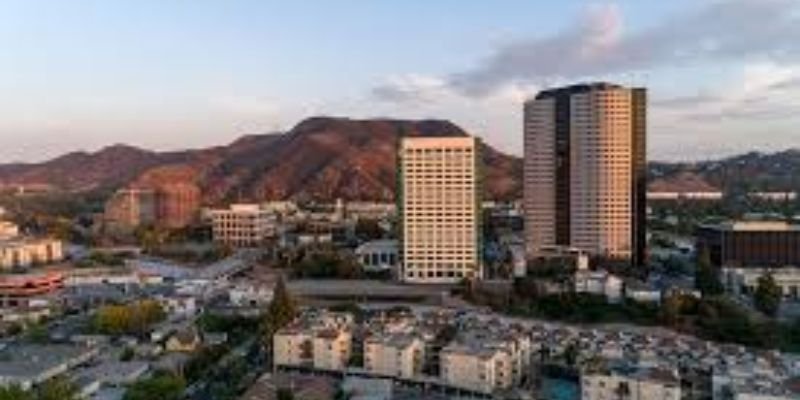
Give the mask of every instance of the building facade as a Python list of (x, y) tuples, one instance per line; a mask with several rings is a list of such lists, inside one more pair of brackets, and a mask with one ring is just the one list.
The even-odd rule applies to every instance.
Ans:
[(570, 246), (580, 248), (594, 257), (627, 260), (633, 265), (639, 265), (645, 259), (646, 180), (646, 90), (641, 88), (628, 88), (606, 83), (592, 83), (542, 91), (524, 105), (524, 204), (526, 215), (526, 251), (535, 258), (543, 247)]
[(709, 253), (712, 264), (718, 267), (755, 267), (770, 268), (791, 266), (800, 267), (800, 225), (794, 225), (784, 222), (730, 222), (725, 224), (703, 226), (698, 229), (696, 235), (697, 249), (700, 254), (705, 251)]
[(472, 137), (417, 137), (402, 139), (398, 155), (399, 169), (399, 206), (402, 217), (402, 231), (401, 254), (403, 267), (401, 277), (405, 281), (419, 283), (456, 283), (465, 278), (477, 278), (481, 276), (480, 196), (479, 163), (480, 158), (478, 141)]
[(0, 270), (4, 270), (16, 268), (24, 268), (40, 264), (47, 264), (57, 262), (63, 260), (64, 256), (63, 251), (63, 244), (60, 240), (45, 238), (28, 238), (21, 237), (13, 239), (0, 240)]
[(154, 223), (156, 219), (156, 195), (154, 191), (149, 189), (131, 188), (124, 188), (117, 191), (105, 204), (104, 217), (105, 222), (110, 229), (121, 230), (131, 230), (141, 225), (145, 225)]
[(383, 335), (367, 338), (364, 344), (364, 368), (372, 374), (389, 377), (412, 378), (421, 374), (425, 357), (425, 343), (418, 337), (408, 334), (395, 334), (393, 335)]
[(274, 214), (256, 204), (235, 204), (226, 209), (215, 209), (209, 211), (212, 222), (212, 233), (214, 241), (220, 243), (239, 248), (249, 248), (261, 246), (267, 238), (275, 236), (276, 232), (276, 227)]

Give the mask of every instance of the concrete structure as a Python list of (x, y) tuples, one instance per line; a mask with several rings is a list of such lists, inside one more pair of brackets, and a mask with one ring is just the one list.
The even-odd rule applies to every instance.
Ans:
[(399, 176), (398, 199), (402, 217), (402, 236), (401, 251), (403, 267), (401, 277), (404, 281), (418, 283), (456, 283), (465, 278), (477, 278), (482, 276), (481, 259), (480, 199), (481, 189), (479, 178), (479, 143), (474, 137), (415, 137), (402, 139), (399, 150)]
[(399, 334), (377, 335), (366, 339), (364, 343), (364, 367), (370, 374), (389, 377), (412, 378), (421, 374), (425, 355), (425, 343), (418, 337), (412, 334), (397, 333)]
[(681, 400), (681, 394), (680, 381), (675, 371), (653, 368), (636, 368), (624, 366), (615, 366), (606, 371), (587, 372), (581, 375), (581, 388), (582, 392), (581, 399), (586, 400), (614, 400), (618, 399), (639, 400)]
[(531, 257), (537, 256), (542, 248), (556, 245), (577, 247), (596, 257), (627, 260), (633, 265), (642, 264), (645, 256), (646, 185), (646, 90), (641, 88), (630, 89), (606, 83), (592, 83), (542, 91), (524, 105), (524, 203), (526, 215), (526, 248)]
[(704, 250), (709, 252), (712, 264), (719, 267), (778, 267), (791, 266), (800, 267), (800, 225), (792, 225), (785, 222), (770, 222), (738, 221), (715, 225), (708, 225), (700, 227), (696, 233), (697, 251), (701, 254)]
[(364, 270), (372, 272), (393, 271), (397, 271), (400, 265), (399, 246), (399, 241), (387, 239), (385, 240), (376, 240), (364, 243), (355, 250), (355, 254)]
[(263, 208), (256, 204), (235, 204), (226, 209), (215, 209), (208, 211), (212, 222), (213, 241), (239, 248), (249, 248), (262, 246), (265, 240), (276, 235), (276, 223), (274, 213)]
[(156, 219), (156, 195), (155, 191), (150, 189), (130, 188), (123, 188), (116, 191), (112, 197), (105, 203), (104, 220), (109, 228), (122, 231), (135, 229), (136, 227), (155, 223)]

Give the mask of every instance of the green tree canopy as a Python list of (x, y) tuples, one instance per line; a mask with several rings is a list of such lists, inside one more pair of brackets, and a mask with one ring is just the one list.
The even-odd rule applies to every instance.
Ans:
[(771, 272), (768, 272), (759, 277), (756, 290), (753, 298), (755, 307), (760, 311), (769, 316), (774, 316), (777, 314), (781, 301), (782, 296), (781, 289), (777, 284)]
[(271, 343), (271, 339), (275, 332), (286, 325), (293, 320), (296, 314), (296, 305), (294, 300), (286, 287), (287, 286), (282, 276), (277, 282), (274, 291), (272, 300), (269, 304), (266, 311), (264, 324), (266, 335), (265, 339), (267, 343)]
[(698, 256), (695, 274), (695, 285), (697, 289), (699, 289), (704, 296), (710, 296), (717, 295), (723, 292), (723, 287), (719, 279), (718, 273), (711, 261), (710, 254), (707, 248), (703, 248)]
[(174, 374), (161, 372), (155, 375), (151, 378), (139, 381), (130, 386), (122, 400), (152, 400), (156, 399), (163, 400), (177, 400), (181, 399), (185, 388), (185, 384), (184, 380)]

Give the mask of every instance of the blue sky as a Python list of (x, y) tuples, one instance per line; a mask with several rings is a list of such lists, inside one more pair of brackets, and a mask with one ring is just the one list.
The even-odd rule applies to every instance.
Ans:
[(288, 129), (304, 117), (321, 114), (358, 117), (447, 118), (505, 151), (521, 154), (521, 101), (543, 87), (585, 80), (607, 79), (651, 89), (650, 157), (656, 159), (692, 159), (714, 157), (752, 149), (776, 150), (800, 145), (800, 14), (795, 0), (578, 1), (364, 0), (290, 1), (80, 1), (0, 0), (0, 147), (0, 162), (43, 159), (74, 150), (93, 150), (119, 142), (157, 149), (174, 149), (227, 143), (240, 135)]

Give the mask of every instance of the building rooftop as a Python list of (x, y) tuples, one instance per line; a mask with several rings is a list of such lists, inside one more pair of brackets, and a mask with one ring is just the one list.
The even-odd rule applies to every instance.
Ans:
[(702, 228), (724, 231), (747, 232), (800, 232), (800, 224), (793, 224), (783, 221), (731, 221), (714, 225), (703, 225)]

